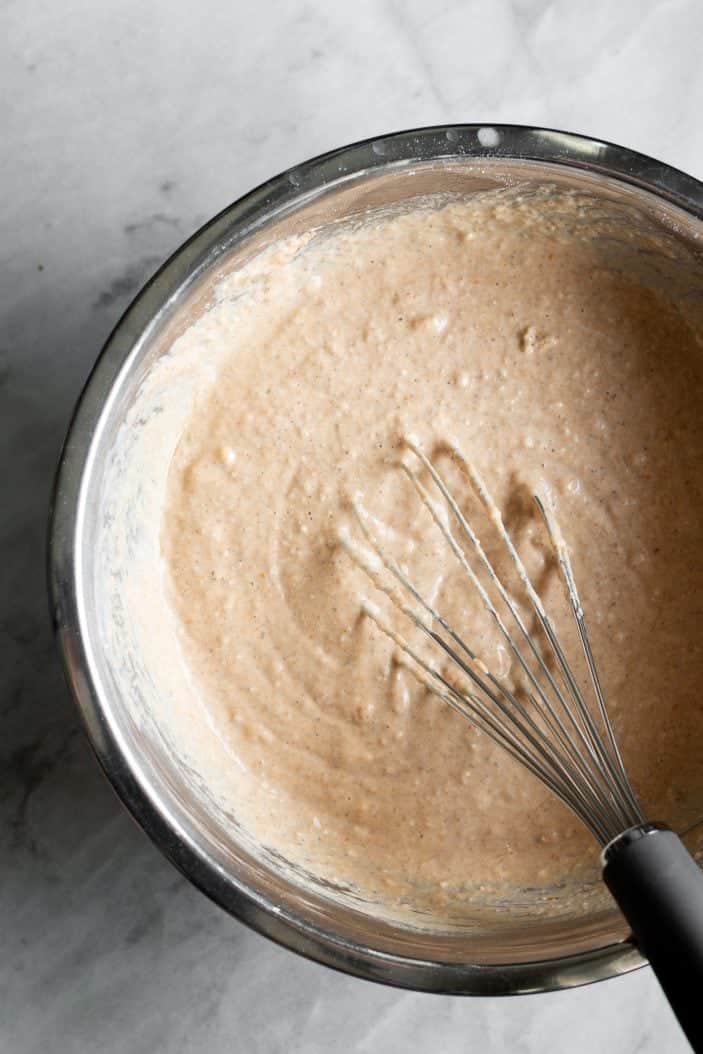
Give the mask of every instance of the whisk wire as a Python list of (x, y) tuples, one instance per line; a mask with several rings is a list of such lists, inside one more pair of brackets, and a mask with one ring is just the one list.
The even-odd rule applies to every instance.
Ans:
[[(513, 693), (486, 669), (474, 653), (433, 605), (429, 604), (369, 529), (360, 505), (354, 501), (352, 508), (363, 536), (382, 564), (393, 576), (416, 600), (427, 614), (438, 623), (471, 661), (478, 664), (498, 693), (508, 701), (530, 727), (534, 735), (530, 737), (527, 729), (520, 728), (552, 771), (566, 779), (570, 786), (570, 793), (579, 797), (580, 803), (593, 809), (598, 809), (598, 799), (590, 784), (588, 771), (578, 770), (581, 759), (575, 750), (576, 771), (569, 761), (559, 757), (552, 742)], [(344, 543), (357, 563), (380, 589), (427, 635), (446, 653), (449, 657), (492, 701), (509, 720), (515, 715), (491, 692), (476, 671), (467, 665), (437, 632), (428, 627), (418, 614), (406, 606), (401, 596), (391, 591), (358, 550), (344, 537)], [(379, 619), (372, 615), (379, 626), (419, 663), (418, 657), (398, 634), (391, 634)], [(456, 695), (456, 690), (434, 668), (424, 665), (425, 669), (430, 672)], [(438, 523), (444, 534), (444, 526), (439, 518)]]
[[(483, 586), (466, 559), (464, 554), (451, 532), (442, 521), (437, 509), (415, 474), (403, 466), (421, 498), (464, 569), (479, 592), (486, 608), (497, 625), (511, 652), (539, 695), (539, 700), (530, 694), (529, 698), (534, 707), (562, 745), (578, 763), (581, 759), (574, 743), (558, 714), (551, 706), (548, 699)], [(462, 527), (476, 547), (489, 574), (498, 580), (492, 567), (471, 527), (469, 521), (457, 510), (458, 518)], [(531, 642), (526, 629), (512, 598), (500, 583), (501, 594), (525, 638)], [(551, 679), (551, 673), (544, 663), (541, 655), (535, 646), (534, 653), (555, 691), (559, 691)], [(437, 472), (437, 479), (444, 493), (449, 493), (443, 481)]]
[[(427, 468), (475, 551), (520, 631), (540, 669), (557, 698), (563, 703), (562, 694), (532, 635), (527, 630), (516, 603), (508, 592), (487, 556), (471, 524), (462, 512), (441, 476), (419, 447), (410, 441), (410, 446)], [(503, 525), (501, 517), (476, 471), (465, 460), (456, 448), (452, 446), (451, 451), (465, 470), (491, 521), (503, 538), (520, 578), (537, 613), (544, 615), (542, 603)], [(543, 690), (503, 622), (483, 587), (479, 585), (480, 595), (499, 628), (510, 649), (537, 692), (544, 705), (553, 716), (561, 732), (572, 748), (576, 749), (572, 739), (558, 713), (554, 711)], [(469, 574), (473, 582), (478, 582), (459, 547), (448, 538), (463, 567)], [(565, 708), (585, 748), (591, 750), (571, 712)], [(435, 522), (447, 537), (439, 518), (435, 516)]]
[[(610, 787), (597, 764), (603, 759), (595, 728), (555, 637), (540, 598), (504, 526), (500, 513), (477, 472), (453, 445), (450, 450), (467, 474), (475, 492), (507, 547), (509, 554), (557, 657), (577, 708), (575, 712), (568, 706), (532, 635), (527, 630), (516, 603), (495, 570), (470, 522), (460, 509), (439, 472), (413, 440), (409, 438), (408, 445), (426, 467), (500, 595), (517, 625), (540, 669), (573, 727), (583, 747), (596, 767), (588, 772), (582, 770), (582, 777), (600, 783), (600, 793), (612, 799)], [(467, 560), (463, 552), (438, 513), (434, 504), (416, 476), (406, 465), (402, 465), (439, 528), (475, 586), (514, 656), (539, 695), (542, 705), (538, 706), (542, 717), (572, 758), (582, 761), (578, 748), (556, 709), (546, 694)], [(584, 729), (576, 719), (584, 714)]]
[(572, 610), (597, 703), (600, 716), (604, 726), (610, 750), (609, 768), (621, 791), (627, 799), (633, 811), (634, 822), (641, 822), (642, 814), (629, 782), (605, 701), (586, 627), (585, 618), (567, 548), (558, 528), (547, 511), (539, 496), (535, 495), (534, 499), (546, 526)]
[[(545, 762), (542, 766), (529, 752), (514, 733), (499, 723), (484, 702), (477, 695), (462, 693), (409, 645), (407, 641), (384, 620), (377, 608), (364, 601), (363, 610), (390, 639), (428, 675), (423, 678), (413, 666), (408, 667), (420, 682), (483, 732), (525, 766), (581, 817), (598, 838), (605, 837), (606, 827), (600, 821), (596, 799), (590, 800), (574, 777), (563, 771), (556, 757), (550, 757), (538, 742), (532, 743)], [(530, 742), (531, 736), (505, 705), (483, 685), (482, 690)], [(425, 626), (425, 631), (451, 656), (452, 652), (439, 637)]]
[[(535, 500), (544, 522), (576, 625), (605, 737), (605, 741), (562, 649), (552, 623), (507, 530), (500, 513), (478, 472), (453, 444), (448, 447), (504, 545), (555, 660), (561, 686), (514, 600), (486, 553), (470, 521), (459, 506), (440, 473), (412, 437), (405, 442), (428, 473), (447, 506), (438, 506), (413, 469), (403, 462), (401, 466), (498, 629), (530, 687), (524, 691), (529, 707), (499, 678), (493, 674), (443, 615), (429, 602), (375, 536), (367, 524), (368, 514), (356, 500), (351, 507), (368, 550), (363, 549), (345, 529), (339, 536), (344, 548), (372, 582), (450, 661), (478, 691), (462, 691), (420, 653), (385, 619), (376, 605), (364, 600), (363, 611), (410, 659), (409, 670), (429, 689), (525, 766), (577, 814), (603, 845), (630, 824), (643, 822), (644, 817), (627, 778), (604, 699), (566, 546), (556, 524), (537, 495)], [(448, 522), (447, 509), (504, 603), (537, 667), (535, 671), (513, 636)], [(417, 609), (406, 601), (406, 593), (419, 605)], [(385, 580), (388, 573), (397, 585)]]
[[(442, 625), (449, 636), (455, 640), (470, 660), (474, 661), (496, 691), (491, 690), (477, 671), (466, 664), (465, 660), (405, 602), (403, 597), (388, 585), (358, 547), (344, 533), (341, 540), (348, 552), (375, 585), (385, 593), (399, 609), (453, 661), (493, 703), (511, 725), (515, 725), (540, 757), (528, 766), (537, 775), (543, 775), (550, 788), (582, 815), (598, 815), (602, 810), (602, 803), (590, 782), (588, 771), (583, 768), (581, 756), (576, 755), (577, 769), (557, 753), (553, 743), (511, 691), (485, 667), (436, 609), (428, 603), (368, 529), (359, 504), (354, 504), (354, 512), (363, 535), (381, 563), (418, 601), (425, 612)], [(507, 731), (495, 722), (495, 717), (476, 696), (461, 693), (438, 671), (419, 657), (405, 639), (380, 618), (380, 614), (366, 602), (365, 611), (388, 636), (452, 696), (450, 703), (466, 717), (472, 706), (480, 711), (483, 720), (490, 723), (494, 733), (505, 736)], [(524, 747), (510, 732), (510, 743), (520, 751), (520, 759), (526, 764)], [(435, 682), (428, 686), (438, 695)], [(612, 814), (609, 822), (615, 822)]]

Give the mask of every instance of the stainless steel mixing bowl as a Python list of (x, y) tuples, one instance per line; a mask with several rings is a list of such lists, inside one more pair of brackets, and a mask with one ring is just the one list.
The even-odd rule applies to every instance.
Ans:
[[(174, 334), (184, 305), (196, 302), (205, 277), (225, 264), (234, 268), (275, 239), (431, 193), (467, 193), (506, 182), (554, 181), (635, 203), (693, 242), (702, 235), (703, 184), (666, 165), (611, 144), (556, 131), (512, 126), (455, 125), (398, 133), (342, 148), (284, 172), (226, 209), (179, 249), (134, 300), (108, 340), (81, 397), (64, 447), (56, 483), (50, 541), (50, 578), (52, 610), (68, 680), (101, 765), (127, 807), (162, 850), (190, 880), (225, 909), (265, 935), (312, 959), (366, 978), (420, 990), (481, 994), (521, 993), (573, 986), (627, 972), (643, 962), (624, 935), (615, 914), (601, 911), (575, 919), (512, 920), (509, 907), (501, 924), (418, 927), (402, 924), (304, 876), (250, 842), (225, 817), (215, 816), (188, 768), (159, 733), (158, 722), (139, 712), (141, 685), (139, 633), (131, 635), (120, 604), (107, 604), (98, 555), (110, 516), (104, 491), (114, 460), (115, 438), (151, 365)], [(119, 572), (110, 587), (119, 592)]]

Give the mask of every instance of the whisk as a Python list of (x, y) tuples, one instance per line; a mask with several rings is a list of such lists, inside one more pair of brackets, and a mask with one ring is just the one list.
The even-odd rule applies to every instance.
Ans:
[[(581, 819), (601, 846), (602, 877), (631, 927), (635, 942), (649, 960), (694, 1050), (703, 1050), (703, 874), (677, 835), (664, 824), (648, 822), (629, 781), (606, 707), (567, 547), (553, 512), (538, 495), (534, 497), (573, 615), (588, 675), (585, 689), (579, 682), (557, 636), (555, 626), (505, 526), (500, 511), (476, 469), (453, 443), (444, 447), (462, 473), (509, 560), (521, 598), (519, 603), (490, 559), (467, 512), (456, 501), (442, 475), (413, 436), (404, 440), (414, 459), (415, 468), (402, 459), (400, 465), (480, 600), (516, 664), (521, 687), (514, 687), (490, 671), (450, 622), (430, 603), (380, 541), (367, 511), (357, 500), (352, 505), (358, 534), (344, 528), (340, 534), (341, 544), (374, 585), (430, 643), (434, 656), (444, 658), (441, 665), (410, 643), (374, 601), (364, 599), (363, 612), (399, 648), (407, 665), (425, 686), (526, 767)], [(424, 469), (432, 494), (420, 478)]]

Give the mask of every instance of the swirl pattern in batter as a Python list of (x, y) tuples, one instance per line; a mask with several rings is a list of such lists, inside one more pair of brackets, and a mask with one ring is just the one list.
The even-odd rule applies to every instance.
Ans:
[(461, 582), (450, 554), (395, 466), (404, 433), (413, 432), (451, 476), (441, 445), (447, 435), (457, 439), (487, 480), (546, 598), (556, 597), (557, 582), (529, 497), (548, 483), (571, 548), (599, 665), (628, 769), (650, 815), (685, 826), (703, 811), (702, 639), (703, 375), (701, 340), (671, 297), (609, 262), (602, 246), (563, 233), (561, 218), (585, 204), (554, 192), (528, 204), (517, 194), (429, 207), (369, 222), (258, 265), (245, 295), (222, 296), (183, 339), (228, 349), (215, 381), (200, 395), (173, 459), (161, 533), (171, 597), (188, 666), (232, 764), (231, 807), (261, 841), (317, 873), (378, 896), (425, 905), (438, 912), (482, 890), (554, 882), (592, 867), (597, 849), (575, 819), (531, 777), (414, 681), (389, 643), (359, 611), (370, 586), (336, 541), (350, 496), (360, 491), (397, 556), (458, 623), (496, 672), (510, 677), (509, 657), (485, 627), (485, 614)]

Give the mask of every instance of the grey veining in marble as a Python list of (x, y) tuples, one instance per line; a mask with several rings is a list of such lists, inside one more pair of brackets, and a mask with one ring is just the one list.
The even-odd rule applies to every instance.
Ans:
[(102, 342), (130, 298), (159, 261), (206, 218), (275, 171), (342, 142), (398, 128), (453, 120), (510, 121), (563, 127), (623, 142), (703, 177), (703, 65), (700, 60), (703, 7), (694, 0), (592, 0), (584, 5), (565, 0), (279, 0), (199, 0), (100, 0), (8, 0), (0, 6), (0, 258), (0, 538), (1, 872), (0, 1051), (10, 1054), (130, 1054), (324, 1052), (513, 1052), (517, 1054), (682, 1054), (686, 1047), (649, 971), (588, 989), (508, 1001), (455, 999), (396, 992), (334, 974), (275, 947), (224, 915), (182, 880), (127, 817), (99, 772), (79, 729), (54, 655), (45, 602), (44, 536), (51, 477), (74, 401)]

